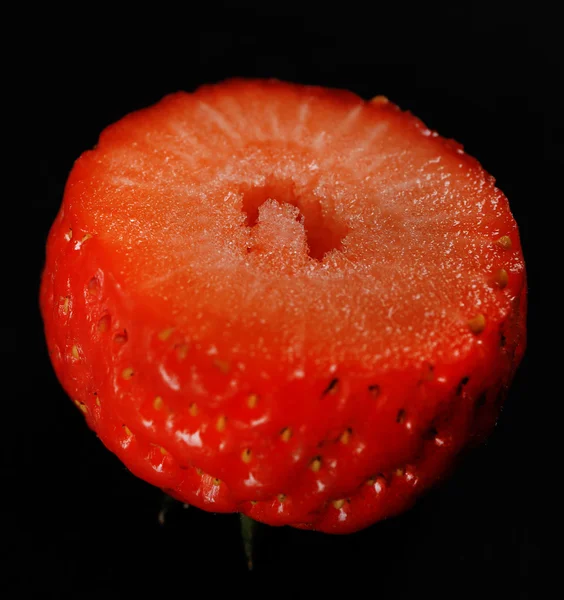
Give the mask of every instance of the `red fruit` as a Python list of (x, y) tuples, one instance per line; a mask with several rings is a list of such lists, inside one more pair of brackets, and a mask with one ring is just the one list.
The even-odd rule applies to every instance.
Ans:
[(240, 511), (260, 521), (338, 533), (352, 532), (408, 508), (419, 494), (446, 474), (458, 452), (474, 438), (487, 434), (499, 413), (500, 403), (525, 349), (526, 274), (517, 229), (506, 199), (476, 161), (383, 98), (365, 102), (351, 93), (266, 81), (233, 81), (169, 96), (151, 108), (131, 114), (104, 131), (96, 148), (81, 155), (69, 178), (62, 206), (49, 237), (40, 299), (49, 349), (58, 378), (100, 438), (135, 474), (185, 502), (213, 512)]

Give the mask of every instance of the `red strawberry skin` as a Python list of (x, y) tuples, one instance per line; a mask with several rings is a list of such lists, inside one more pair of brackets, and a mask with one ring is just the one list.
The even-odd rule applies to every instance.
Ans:
[[(60, 382), (102, 441), (134, 474), (186, 503), (214, 512), (239, 511), (267, 524), (286, 525), (334, 533), (349, 533), (406, 510), (421, 493), (446, 475), (461, 449), (489, 434), (525, 348), (526, 278), (518, 231), (505, 198), (478, 164), (453, 143), (430, 133), (419, 121), (385, 101), (365, 103), (352, 94), (280, 83), (235, 81), (203, 88), (190, 95), (173, 95), (151, 108), (129, 116), (103, 133), (97, 148), (79, 158), (68, 180), (62, 207), (50, 231), (40, 299), (50, 356)], [(245, 242), (250, 258), (269, 274), (270, 290), (280, 279), (282, 303), (271, 309), (266, 296), (243, 302), (252, 292), (222, 283), (214, 270), (207, 279), (188, 269), (171, 249), (171, 270), (181, 271), (148, 293), (144, 284), (163, 268), (159, 252), (169, 245), (166, 219), (175, 206), (167, 187), (154, 183), (170, 177), (164, 137), (152, 142), (153, 131), (161, 131), (179, 114), (189, 113), (195, 100), (204, 103), (219, 129), (198, 138), (196, 145), (224, 149), (223, 129), (238, 141), (249, 132), (221, 119), (224, 100), (238, 103), (238, 117), (250, 106), (250, 97), (281, 106), (278, 127), (290, 131), (287, 105), (297, 114), (305, 99), (327, 114), (351, 115), (356, 108), (371, 123), (387, 123), (393, 145), (420, 143), (454, 170), (452, 180), (470, 196), (469, 219), (476, 212), (476, 222), (461, 226), (460, 235), (472, 237), (473, 257), (450, 263), (440, 249), (428, 262), (469, 276), (459, 295), (452, 285), (444, 295), (447, 317), (437, 325), (438, 342), (431, 345), (427, 312), (398, 312), (399, 334), (378, 329), (381, 318), (367, 316), (366, 328), (373, 338), (363, 350), (354, 333), (355, 322), (337, 323), (331, 311), (335, 291), (320, 292), (318, 304), (292, 312), (293, 281), (308, 269), (339, 268), (340, 253), (354, 252), (346, 247), (325, 255), (321, 238), (318, 259), (305, 251), (299, 222), (285, 203), (261, 207), (260, 202), (284, 192), (270, 188), (256, 203), (250, 194), (248, 217), (233, 234), (229, 219), (216, 212), (203, 215), (219, 221), (223, 237), (256, 230)], [(213, 175), (213, 160), (203, 153), (174, 173), (175, 180), (193, 184)], [(132, 175), (120, 165), (120, 185), (110, 178), (111, 163), (134, 145), (147, 162)], [(260, 152), (265, 165), (278, 161), (280, 148), (258, 133), (246, 152)], [(286, 222), (287, 243), (280, 255), (269, 251), (271, 223)], [(382, 248), (393, 265), (410, 231), (398, 226), (396, 242)], [(285, 136), (285, 153), (298, 161), (309, 152)], [(300, 345), (295, 341), (300, 319), (314, 324)], [(361, 299), (363, 285), (356, 279), (339, 286)], [(484, 271), (484, 287), (472, 288), (472, 274)], [(258, 225), (251, 228), (253, 202), (258, 205)], [(210, 221), (200, 220), (185, 227), (205, 229)], [(424, 296), (433, 272), (419, 284)], [(305, 206), (298, 206), (306, 221), (313, 219)], [(459, 214), (451, 211), (453, 238)], [(339, 231), (327, 247), (339, 248)], [(131, 230), (142, 231), (136, 247)], [(150, 215), (159, 235), (148, 230)], [(388, 314), (396, 297), (389, 291)], [(144, 193), (154, 203), (141, 204)], [(454, 247), (464, 257), (468, 247)], [(406, 169), (417, 160), (417, 148)], [(268, 221), (268, 209), (278, 220)], [(206, 255), (201, 247), (190, 252)]]

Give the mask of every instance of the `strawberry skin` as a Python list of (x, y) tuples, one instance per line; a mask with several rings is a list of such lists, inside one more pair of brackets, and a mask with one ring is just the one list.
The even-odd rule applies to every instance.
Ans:
[(261, 522), (346, 534), (408, 509), (419, 495), (447, 474), (462, 448), (489, 435), (525, 348), (526, 276), (518, 232), (506, 199), (475, 160), (381, 97), (367, 103), (350, 93), (269, 81), (231, 81), (168, 97), (153, 107), (129, 115), (103, 132), (98, 146), (78, 159), (69, 177), (62, 206), (50, 232), (40, 298), (50, 356), (59, 380), (100, 439), (134, 474), (186, 503), (214, 512), (242, 512)]

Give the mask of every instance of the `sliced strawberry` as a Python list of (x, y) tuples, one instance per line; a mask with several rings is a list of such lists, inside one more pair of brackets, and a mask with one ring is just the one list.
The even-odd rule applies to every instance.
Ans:
[(506, 199), (489, 175), (455, 143), (442, 138), (383, 98), (367, 102), (349, 93), (268, 81), (232, 81), (169, 96), (153, 107), (129, 115), (104, 131), (96, 148), (79, 157), (68, 180), (63, 205), (50, 233), (41, 296), (47, 338), (58, 377), (105, 444), (137, 475), (188, 503), (213, 511), (242, 511), (259, 520), (342, 533), (356, 530), (408, 507), (418, 494), (446, 473), (460, 449), (472, 438), (488, 433), (499, 411), (498, 397), (508, 386), (525, 348), (526, 272), (517, 229)]

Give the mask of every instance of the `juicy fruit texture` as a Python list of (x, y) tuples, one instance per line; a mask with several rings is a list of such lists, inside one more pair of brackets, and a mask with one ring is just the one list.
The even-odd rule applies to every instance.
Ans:
[(490, 432), (525, 346), (526, 283), (518, 231), (506, 199), (489, 175), (454, 142), (445, 140), (381, 97), (367, 103), (351, 93), (268, 81), (232, 81), (169, 96), (154, 106), (130, 115), (103, 131), (97, 147), (81, 156), (70, 174), (60, 212), (50, 232), (41, 290), (41, 305), (50, 354), (59, 380), (99, 436), (133, 473), (187, 503), (215, 512), (240, 511), (262, 522), (340, 533), (355, 531), (408, 508), (421, 492), (446, 474), (462, 447)]

